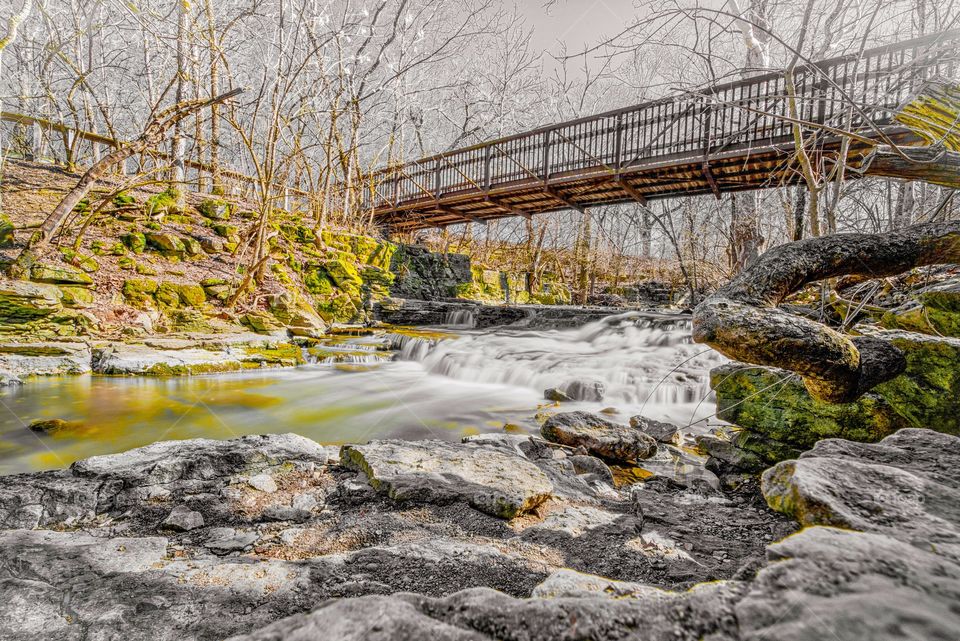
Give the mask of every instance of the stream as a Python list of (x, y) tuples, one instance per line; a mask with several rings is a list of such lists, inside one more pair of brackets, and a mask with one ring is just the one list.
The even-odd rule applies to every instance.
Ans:
[[(677, 316), (632, 311), (573, 329), (558, 330), (509, 327), (475, 330), (469, 315), (452, 315), (444, 327), (340, 335), (309, 351), (313, 363), (298, 368), (179, 378), (83, 376), (27, 379), (22, 386), (0, 389), (0, 475), (63, 467), (80, 458), (122, 451), (161, 440), (203, 437), (221, 439), (266, 432), (295, 432), (329, 445), (383, 438), (458, 440), (468, 435), (501, 431), (507, 422), (533, 434), (538, 430), (535, 414), (542, 409), (558, 410), (543, 398), (543, 390), (575, 380), (601, 381), (607, 391), (602, 402), (564, 402), (562, 410), (606, 411), (609, 419), (626, 423), (635, 413), (676, 423), (689, 433), (703, 431), (714, 410), (707, 375), (724, 357), (690, 341), (689, 321)], [(26, 428), (33, 420), (57, 418), (75, 423), (66, 433), (39, 435)]]

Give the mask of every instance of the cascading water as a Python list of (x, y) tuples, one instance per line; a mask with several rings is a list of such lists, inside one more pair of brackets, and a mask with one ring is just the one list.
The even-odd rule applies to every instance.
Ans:
[(445, 317), (444, 325), (453, 328), (472, 328), (476, 327), (476, 309), (458, 309), (447, 312)]
[(409, 340), (401, 347), (398, 358), (420, 362), (428, 372), (463, 381), (524, 387), (540, 392), (548, 388), (561, 388), (573, 381), (600, 381), (606, 390), (602, 406), (616, 406), (626, 411), (637, 411), (687, 424), (710, 414), (711, 403), (702, 403), (710, 395), (708, 371), (724, 359), (714, 351), (692, 343), (688, 317), (639, 312), (630, 312), (609, 317), (573, 330), (533, 330), (500, 328), (495, 330), (467, 332), (457, 339), (441, 341)]

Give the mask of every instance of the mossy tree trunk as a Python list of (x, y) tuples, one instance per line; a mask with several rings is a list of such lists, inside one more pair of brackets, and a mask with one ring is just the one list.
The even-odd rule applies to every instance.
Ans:
[(813, 320), (792, 315), (777, 306), (808, 283), (848, 275), (876, 278), (893, 276), (919, 266), (960, 262), (960, 221), (917, 225), (886, 234), (842, 234), (799, 241), (770, 250), (728, 284), (706, 299), (694, 311), (693, 336), (695, 341), (708, 344), (728, 357), (754, 364), (780, 367), (800, 374), (812, 397), (829, 402), (850, 402), (876, 385), (896, 377), (904, 368), (903, 354), (886, 342), (868, 337), (850, 338)]

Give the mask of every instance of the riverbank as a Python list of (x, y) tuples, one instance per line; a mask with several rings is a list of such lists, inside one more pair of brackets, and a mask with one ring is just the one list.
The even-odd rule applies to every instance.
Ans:
[[(377, 441), (337, 450), (288, 434), (235, 440), (166, 442), (114, 456), (93, 458), (56, 472), (0, 477), (0, 546), (19, 562), (0, 571), (0, 620), (11, 638), (219, 639), (236, 634), (247, 640), (333, 634), (337, 639), (556, 639), (576, 633), (577, 638), (698, 639), (821, 638), (830, 630), (844, 638), (947, 639), (960, 623), (949, 605), (960, 593), (958, 521), (937, 506), (959, 488), (948, 471), (960, 463), (960, 439), (925, 430), (905, 430), (874, 446), (826, 440), (798, 461), (781, 464), (764, 474), (762, 492), (752, 483), (730, 493), (651, 478), (636, 486), (615, 487), (604, 478), (604, 463), (527, 437), (500, 436), (459, 443)], [(792, 518), (808, 528), (785, 539), (797, 527)], [(888, 574), (892, 563), (906, 583)]]

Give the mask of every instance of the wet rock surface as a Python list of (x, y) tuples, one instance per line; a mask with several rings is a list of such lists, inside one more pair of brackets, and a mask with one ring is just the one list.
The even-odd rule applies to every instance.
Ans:
[(541, 434), (549, 441), (574, 448), (582, 448), (592, 455), (615, 461), (628, 462), (649, 458), (657, 451), (657, 442), (651, 437), (638, 429), (618, 424), (591, 413), (578, 411), (553, 415), (547, 419), (541, 428)]

